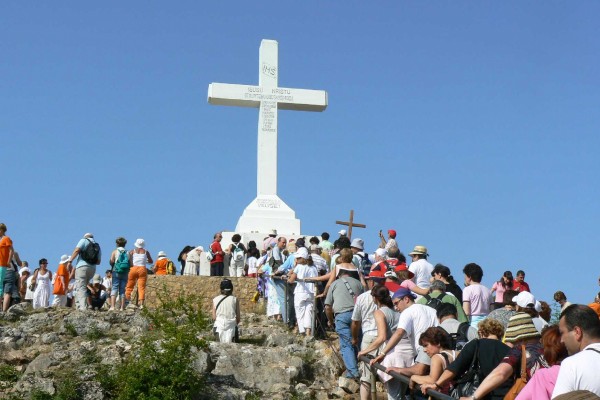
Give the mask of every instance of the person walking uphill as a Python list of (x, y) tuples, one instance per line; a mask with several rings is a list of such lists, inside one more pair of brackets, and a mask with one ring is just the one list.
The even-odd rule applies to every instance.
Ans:
[(214, 326), (219, 337), (219, 342), (226, 343), (237, 342), (236, 333), (237, 327), (240, 322), (240, 308), (238, 299), (232, 295), (233, 291), (233, 285), (230, 279), (223, 279), (220, 284), (220, 292), (221, 294), (213, 299), (213, 304), (212, 315), (214, 322)]
[(359, 280), (352, 277), (350, 271), (345, 269), (340, 269), (338, 277), (330, 287), (327, 293), (325, 301), (325, 311), (329, 322), (329, 326), (333, 326), (335, 321), (335, 329), (339, 336), (340, 346), (340, 351), (347, 370), (345, 377), (358, 379), (360, 376), (357, 364), (357, 347), (352, 344), (351, 323), (356, 297), (363, 293), (363, 287)]
[(97, 265), (101, 263), (101, 250), (99, 244), (95, 242), (93, 233), (87, 233), (78, 242), (67, 264), (67, 268), (71, 268), (74, 262), (76, 267), (71, 270), (70, 279), (75, 278), (74, 293), (76, 308), (80, 310), (85, 310), (88, 306), (88, 296), (87, 285), (90, 280), (95, 274)]
[(145, 293), (147, 277), (147, 270), (146, 265), (154, 263), (153, 262), (151, 255), (145, 248), (145, 240), (139, 237), (134, 244), (135, 249), (131, 250), (129, 253), (129, 257), (132, 267), (130, 268), (125, 295), (127, 300), (129, 301), (135, 285), (137, 282), (138, 304), (142, 309), (144, 307)]
[(3, 303), (2, 310), (7, 311), (10, 305), (11, 299), (11, 293), (8, 291), (4, 292), (4, 283), (7, 272), (10, 274), (9, 268), (9, 264), (13, 257), (14, 253), (12, 240), (6, 234), (7, 228), (4, 223), (0, 223), (0, 301), (3, 297)]

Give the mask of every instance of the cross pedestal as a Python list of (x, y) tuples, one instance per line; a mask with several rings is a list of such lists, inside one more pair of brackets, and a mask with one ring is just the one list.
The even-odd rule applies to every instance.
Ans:
[(295, 212), (277, 196), (277, 166), (278, 110), (324, 111), (327, 106), (327, 95), (326, 91), (286, 88), (278, 87), (278, 43), (273, 40), (262, 40), (259, 53), (259, 86), (218, 83), (210, 83), (208, 90), (208, 103), (215, 105), (224, 105), (259, 108), (257, 158), (257, 196), (245, 209), (236, 226), (236, 233), (266, 233), (274, 229), (283, 234), (300, 234), (300, 220), (295, 217)]

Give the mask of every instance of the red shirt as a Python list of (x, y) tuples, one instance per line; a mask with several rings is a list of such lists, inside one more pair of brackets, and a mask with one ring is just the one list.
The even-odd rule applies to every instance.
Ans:
[(519, 282), (515, 280), (513, 283), (513, 290), (517, 291), (518, 292), (526, 291), (531, 293), (529, 286), (526, 282)]
[(211, 260), (211, 264), (224, 262), (224, 257), (222, 248), (220, 244), (220, 242), (215, 241), (211, 244), (210, 248), (214, 255), (213, 260)]

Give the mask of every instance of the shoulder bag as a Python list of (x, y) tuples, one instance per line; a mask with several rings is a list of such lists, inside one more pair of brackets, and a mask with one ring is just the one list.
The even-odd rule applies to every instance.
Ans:
[[(215, 315), (220, 305), (226, 298), (230, 296), (229, 294), (227, 295), (225, 295), (217, 304), (215, 308)], [(217, 336), (218, 336), (218, 334), (216, 330), (217, 329), (216, 326), (213, 325), (213, 329), (212, 330), (214, 335)]]
[(450, 393), (451, 397), (458, 399), (462, 397), (471, 397), (479, 386), (482, 380), (479, 372), (480, 368), (479, 361), (479, 339), (474, 339), (476, 348), (475, 349), (474, 355), (469, 368), (463, 375), (463, 376), (456, 381)]
[(526, 357), (526, 349), (524, 343), (521, 346), (522, 353), (521, 354), (521, 362), (520, 377), (516, 379), (514, 384), (507, 393), (504, 398), (506, 400), (514, 400), (527, 383)]

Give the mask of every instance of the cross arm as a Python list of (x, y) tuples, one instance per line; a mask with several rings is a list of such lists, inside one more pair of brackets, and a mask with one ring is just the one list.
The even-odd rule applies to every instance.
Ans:
[(326, 109), (328, 100), (326, 91), (316, 90), (284, 88), (219, 83), (210, 83), (208, 90), (208, 103), (215, 105), (224, 105), (259, 108), (261, 101), (273, 101), (278, 103), (278, 109), (287, 110), (318, 111), (322, 111)]

